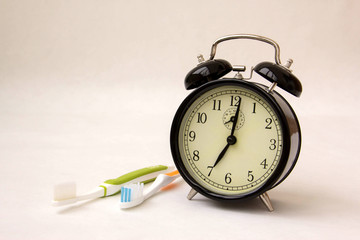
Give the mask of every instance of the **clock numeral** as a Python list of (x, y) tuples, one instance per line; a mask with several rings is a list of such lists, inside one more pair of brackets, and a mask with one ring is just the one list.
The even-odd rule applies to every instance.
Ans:
[(213, 109), (211, 110), (221, 111), (221, 100), (213, 100)]
[(276, 148), (276, 140), (275, 139), (271, 139), (270, 142), (271, 145), (269, 147), (270, 150), (275, 150)]
[(226, 184), (230, 184), (232, 180), (230, 176), (231, 176), (231, 173), (227, 173), (225, 176), (225, 182)]
[(207, 117), (206, 113), (198, 113), (198, 118), (197, 123), (202, 123), (202, 124), (206, 123), (207, 119)]
[(231, 96), (230, 106), (238, 106), (239, 105), (240, 97), (241, 96)]
[(256, 112), (256, 103), (254, 101), (253, 106), (253, 112), (251, 112), (255, 114)]
[(267, 169), (268, 165), (267, 163), (267, 159), (265, 159), (259, 164), (263, 166), (263, 169)]
[(190, 137), (189, 141), (192, 142), (194, 141), (196, 137), (196, 133), (194, 131), (190, 131), (189, 134), (189, 139)]
[(267, 118), (265, 121), (267, 124), (265, 128), (266, 129), (272, 129), (272, 127), (270, 126), (272, 123), (272, 119), (271, 118)]
[(248, 171), (248, 176), (247, 180), (250, 182), (252, 182), (254, 179), (254, 175), (251, 173), (254, 171)]
[(199, 161), (200, 160), (199, 151), (198, 150), (194, 150), (193, 153), (193, 160), (195, 161)]

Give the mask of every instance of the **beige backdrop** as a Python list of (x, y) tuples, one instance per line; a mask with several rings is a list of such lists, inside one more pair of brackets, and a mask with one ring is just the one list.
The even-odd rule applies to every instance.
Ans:
[[(360, 36), (358, 29), (360, 5), (357, 1), (279, 1), (225, 1), (103, 0), (41, 1), (0, 0), (0, 239), (169, 239), (340, 239), (358, 239), (360, 222), (358, 161), (359, 121), (358, 97), (360, 86), (358, 65)], [(303, 93), (300, 99), (278, 90), (293, 106), (299, 118), (303, 135), (303, 144), (298, 164), (288, 179), (278, 187), (269, 192), (276, 212), (268, 213), (258, 199), (237, 204), (220, 204), (198, 195), (191, 203), (185, 197), (190, 188), (180, 180), (174, 190), (158, 195), (139, 207), (128, 211), (119, 211), (117, 196), (70, 207), (56, 209), (50, 206), (53, 183), (69, 179), (77, 181), (80, 193), (96, 186), (104, 180), (144, 166), (160, 164), (173, 164), (169, 146), (169, 134), (171, 122), (177, 108), (188, 93), (184, 88), (183, 80), (188, 71), (197, 64), (196, 55), (202, 53), (208, 59), (211, 44), (219, 37), (235, 33), (249, 33), (267, 36), (280, 44), (282, 62), (290, 58), (294, 59), (293, 72), (303, 83)], [(243, 64), (249, 68), (263, 60), (273, 61), (273, 49), (269, 45), (240, 39), (219, 45), (217, 57), (227, 59), (233, 64)]]

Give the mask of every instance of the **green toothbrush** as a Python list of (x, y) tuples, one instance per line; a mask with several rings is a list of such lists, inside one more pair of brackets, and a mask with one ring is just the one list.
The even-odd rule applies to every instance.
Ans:
[(92, 199), (114, 195), (120, 192), (122, 185), (137, 182), (141, 182), (146, 183), (154, 180), (158, 175), (170, 172), (174, 170), (174, 167), (170, 167), (162, 165), (157, 165), (136, 170), (121, 176), (115, 179), (111, 179), (107, 180), (102, 184), (93, 190), (85, 194), (81, 195), (76, 195), (76, 184), (72, 182), (63, 183), (55, 185), (54, 190), (54, 198), (52, 202), (52, 206), (61, 206), (71, 204), (80, 201)]

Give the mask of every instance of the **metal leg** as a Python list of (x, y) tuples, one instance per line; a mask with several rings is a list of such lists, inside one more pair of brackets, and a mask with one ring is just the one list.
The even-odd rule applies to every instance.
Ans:
[(187, 200), (191, 200), (197, 193), (198, 192), (193, 189), (192, 188), (188, 194), (187, 198), (189, 199)]
[(259, 196), (262, 201), (267, 208), (270, 212), (274, 211), (273, 207), (271, 203), (271, 201), (266, 191), (265, 193), (264, 193)]

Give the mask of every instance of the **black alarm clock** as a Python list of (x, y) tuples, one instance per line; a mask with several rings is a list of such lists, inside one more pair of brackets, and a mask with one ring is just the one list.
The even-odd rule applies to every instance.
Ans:
[[(301, 96), (302, 86), (299, 80), (294, 76), (289, 68), (293, 60), (290, 60), (283, 66), (280, 61), (280, 47), (275, 41), (262, 36), (246, 34), (238, 34), (223, 37), (216, 40), (212, 46), (209, 60), (205, 61), (201, 55), (199, 65), (189, 72), (185, 79), (185, 86), (187, 90), (194, 89), (181, 104), (176, 113), (171, 127), (170, 142), (173, 160), (182, 177), (192, 188), (188, 196), (191, 200), (197, 192), (211, 199), (228, 201), (260, 197), (269, 210), (274, 211), (267, 192), (279, 184), (289, 175), (296, 163), (300, 152), (301, 140), (300, 126), (294, 111), (287, 101), (273, 89), (277, 86), (297, 97)], [(272, 45), (275, 49), (275, 63), (269, 62), (261, 62), (251, 69), (250, 78), (244, 78), (240, 72), (246, 70), (246, 66), (232, 66), (228, 61), (221, 59), (214, 59), (217, 45), (222, 42), (233, 39), (248, 39), (261, 41)], [(253, 71), (263, 77), (270, 82), (269, 86), (250, 81)], [(221, 78), (232, 71), (238, 72), (233, 78)]]

